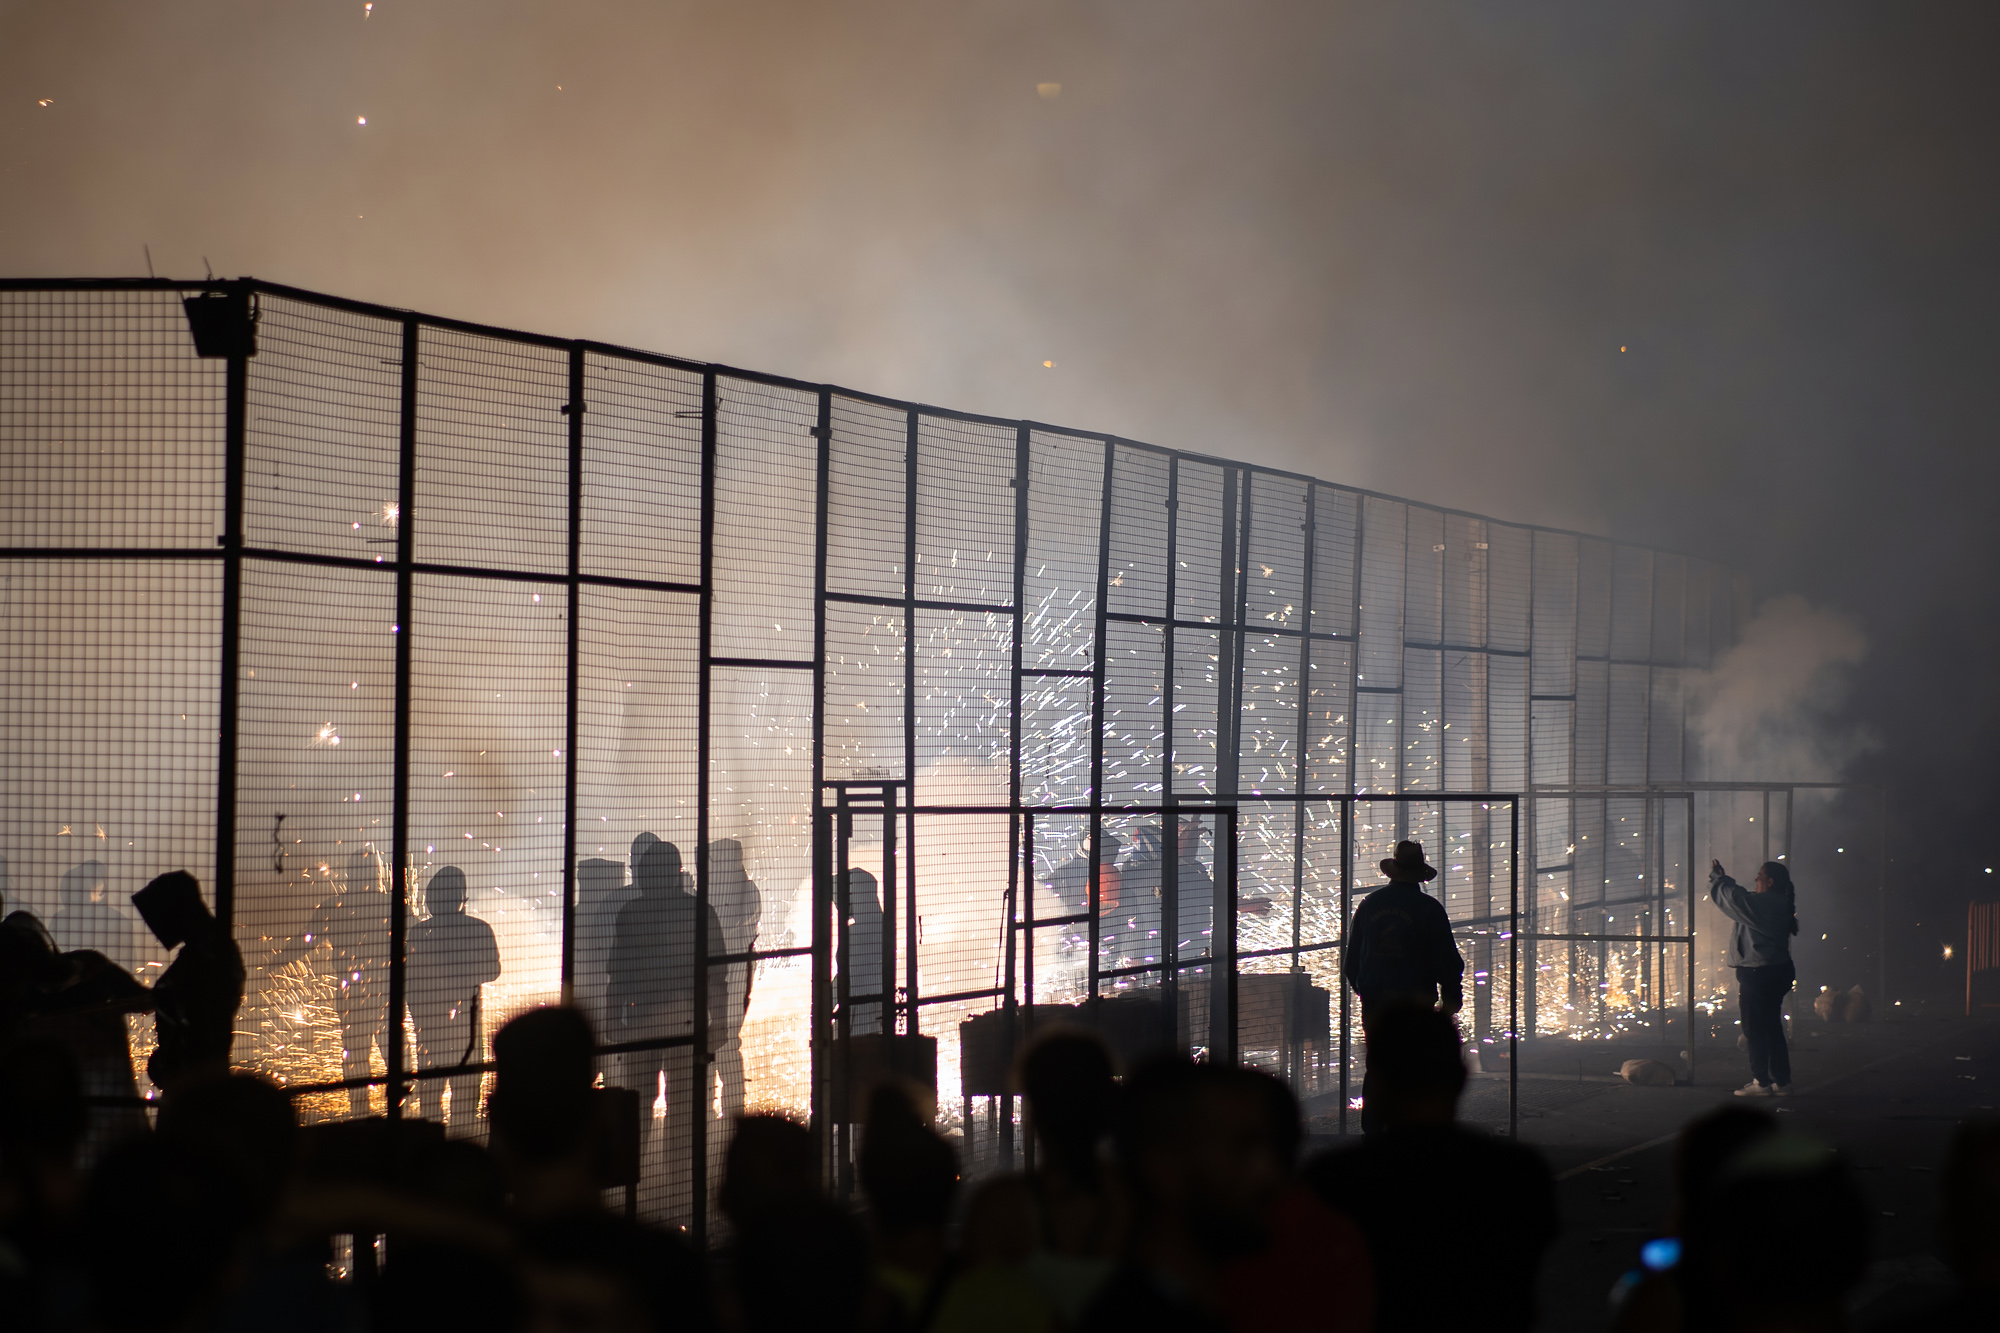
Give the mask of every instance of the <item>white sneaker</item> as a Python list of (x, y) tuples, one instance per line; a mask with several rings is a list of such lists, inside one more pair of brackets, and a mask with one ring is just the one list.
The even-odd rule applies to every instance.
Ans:
[(1779, 1090), (1773, 1086), (1759, 1083), (1754, 1080), (1735, 1090), (1734, 1095), (1738, 1097), (1770, 1097), (1781, 1095)]

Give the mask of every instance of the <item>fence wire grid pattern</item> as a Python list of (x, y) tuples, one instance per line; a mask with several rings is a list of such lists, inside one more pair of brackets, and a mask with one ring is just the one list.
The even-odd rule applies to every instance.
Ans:
[[(732, 1113), (827, 1111), (825, 981), (850, 997), (841, 1030), (934, 1034), (940, 1119), (969, 1135), (994, 1129), (1000, 1096), (960, 1033), (1003, 1005), (1062, 1008), (1180, 977), (1176, 1027), (1190, 1050), (1228, 1047), (1292, 1080), (1317, 1128), (1346, 1124), (1351, 1017), (1338, 974), (1343, 919), (1401, 837), (1425, 843), (1467, 959), (1467, 1036), (1502, 1069), (1509, 1037), (1616, 1030), (1688, 1004), (1688, 802), (1653, 794), (1697, 779), (1683, 680), (1731, 642), (1748, 609), (1745, 580), (1705, 561), (1403, 501), (1276, 471), (1026, 422), (995, 420), (620, 348), (497, 330), (246, 280), (0, 283), (0, 591), (6, 636), (0, 867), (8, 905), (38, 912), (64, 948), (98, 948), (145, 978), (164, 965), (128, 896), (164, 868), (194, 871), (241, 942), (250, 973), (234, 1058), (297, 1089), (307, 1115), (422, 1114), (478, 1134), (490, 1033), (515, 1011), (570, 996), (597, 1024), (604, 1077), (651, 1100), (642, 1209), (700, 1230)], [(239, 300), (254, 322), (253, 351), (198, 357), (183, 297)], [(145, 1091), (143, 1073), (106, 1076), (94, 1092)], [(833, 842), (839, 842), (841, 920), (830, 920)], [(854, 944), (887, 915), (886, 954)], [(1225, 972), (1239, 1008), (1215, 1027)], [(895, 790), (893, 828), (866, 813)], [(150, 1037), (131, 1019), (138, 1069)]]

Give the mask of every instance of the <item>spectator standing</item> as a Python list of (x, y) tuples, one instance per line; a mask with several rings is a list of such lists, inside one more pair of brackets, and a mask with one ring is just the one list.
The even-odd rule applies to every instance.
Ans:
[[(435, 872), (425, 886), (426, 917), (409, 929), (409, 1009), (415, 1028), (422, 1069), (445, 1069), (481, 1060), (483, 1052), (482, 987), (501, 976), (502, 967), (492, 926), (465, 911), (468, 890), (463, 870), (448, 864)], [(481, 1074), (473, 1073), (450, 1076), (450, 1123), (468, 1129), (477, 1116)], [(420, 1115), (442, 1121), (447, 1114), (442, 1102), (445, 1080), (427, 1078), (417, 1080)]]
[[(1379, 1128), (1360, 1145), (1328, 1152), (1307, 1165), (1304, 1177), (1326, 1204), (1357, 1222), (1374, 1256), (1378, 1310), (1376, 1328), (1383, 1333), (1471, 1328), (1520, 1333), (1534, 1326), (1537, 1273), (1558, 1228), (1553, 1179), (1542, 1157), (1527, 1148), (1461, 1127), (1454, 1119), (1466, 1078), (1456, 1026), (1449, 1016), (1417, 1003), (1378, 1008), (1370, 1032), (1369, 1061)], [(1495, 1229), (1472, 1203), (1502, 1200), (1508, 1223)]]
[(1751, 1065), (1752, 1080), (1735, 1092), (1740, 1097), (1788, 1096), (1792, 1090), (1789, 1051), (1784, 1032), (1782, 1007), (1796, 981), (1796, 970), (1789, 952), (1789, 937), (1799, 932), (1793, 885), (1788, 867), (1777, 861), (1763, 863), (1748, 891), (1729, 876), (1718, 859), (1711, 863), (1710, 900), (1734, 922), (1725, 962), (1736, 971), (1739, 990), (1739, 1013)]
[(1427, 863), (1421, 843), (1405, 840), (1397, 844), (1393, 857), (1379, 863), (1389, 884), (1368, 894), (1356, 910), (1342, 964), (1343, 978), (1361, 1000), (1367, 1063), (1363, 1087), (1362, 1126), (1364, 1133), (1374, 1133), (1381, 1123), (1375, 1107), (1377, 1093), (1371, 1015), (1400, 1005), (1440, 1006), (1445, 1014), (1456, 1014), (1462, 1007), (1463, 959), (1456, 946), (1444, 905), (1419, 887), (1437, 876), (1438, 871)]
[(246, 974), (242, 956), (228, 928), (211, 915), (194, 877), (184, 870), (162, 874), (132, 896), (132, 903), (162, 945), (180, 951), (152, 988), (158, 1042), (147, 1064), (149, 1077), (166, 1095), (201, 1078), (226, 1074), (234, 1032), (234, 1020), (243, 997)]
[[(366, 1079), (371, 1072), (371, 1050), (380, 1049), (386, 1069), (388, 1018), (387, 976), (383, 961), (387, 955), (390, 899), (384, 885), (380, 860), (372, 849), (363, 849), (350, 856), (345, 880), (336, 893), (315, 907), (311, 943), (327, 946), (329, 972), (335, 982), (334, 1006), (343, 1037), (343, 1077), (349, 1080)], [(350, 1112), (356, 1116), (368, 1114), (369, 1088), (355, 1086), (348, 1089)]]

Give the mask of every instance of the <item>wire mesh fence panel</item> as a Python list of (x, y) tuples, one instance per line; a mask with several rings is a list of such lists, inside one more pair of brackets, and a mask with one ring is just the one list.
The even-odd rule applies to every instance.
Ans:
[[(414, 1040), (414, 1070), (440, 1069), (485, 1059), (491, 1032), (518, 1010), (557, 999), (560, 989), (564, 880), (567, 594), (560, 585), (452, 576), (421, 576), (415, 579), (412, 632), (409, 876), (411, 887), (405, 986)], [(475, 1132), (482, 1107), (480, 1075), (420, 1079), (414, 1097), (416, 1112), (461, 1132)]]
[(814, 650), (816, 541), (814, 533), (817, 487), (817, 395), (723, 376), (717, 380), (711, 653), (717, 656), (796, 661), (811, 660)]
[[(710, 822), (712, 907), (726, 907), (728, 878), (716, 879), (715, 866), (740, 860), (743, 875), (756, 885), (755, 949), (769, 951), (809, 946), (812, 942), (813, 722), (812, 678), (809, 672), (717, 667), (711, 674)], [(804, 1114), (809, 1106), (810, 970), (794, 959), (759, 960), (744, 981), (748, 989), (739, 1040), (747, 1108)], [(731, 928), (739, 939), (751, 931), (746, 919)], [(724, 843), (736, 843), (717, 861), (713, 849)]]
[[(247, 286), (256, 350), (237, 361), (197, 355), (179, 290), (0, 291), (0, 477), (6, 481), (7, 891), (71, 941), (151, 974), (164, 959), (120, 904), (154, 872), (181, 863), (212, 884), (218, 810), (234, 817), (234, 923), (251, 965), (237, 1057), (294, 1085), (385, 1077), (386, 977), (402, 973), (412, 1112), (480, 1130), (478, 1061), (502, 1018), (569, 990), (607, 1040), (654, 1047), (601, 1056), (598, 1071), (651, 1104), (640, 1197), (647, 1216), (703, 1225), (695, 1181), (714, 1178), (738, 1110), (808, 1113), (814, 944), (850, 983), (864, 960), (811, 905), (816, 783), (902, 783), (894, 876), (879, 811), (859, 810), (842, 845), (877, 881), (874, 997), (842, 1011), (881, 1030), (915, 959), (918, 998), (1005, 986), (1011, 873), (1016, 1000), (1066, 1007), (1098, 993), (1122, 1060), (1146, 1041), (1241, 1055), (1287, 1076), (1316, 1117), (1337, 1116), (1343, 842), (1351, 836), (1356, 898), (1403, 837), (1424, 842), (1469, 965), (1466, 1034), (1489, 1060), (1512, 1032), (1507, 913), (1515, 855), (1533, 933), (1620, 934), (1633, 940), (1524, 942), (1523, 1029), (1572, 1035), (1657, 1029), (1689, 995), (1666, 936), (1716, 924), (1685, 919), (1689, 828), (1660, 788), (1710, 773), (1688, 741), (1692, 682), (1748, 618), (1748, 584), (1703, 562), (1462, 515), (1242, 466), (519, 335), (450, 329), (415, 315)], [(1757, 796), (1700, 801), (1695, 840), (1737, 869), (1786, 852), (1789, 807)], [(939, 1023), (945, 1117), (963, 1116), (968, 1076), (958, 1028), (994, 1011), (988, 995), (920, 1007), (918, 1027)], [(399, 644), (409, 649), (407, 861), (391, 865)], [(1093, 807), (1075, 815), (1017, 816), (908, 816), (909, 800), (1007, 808), (1020, 802)], [(1217, 909), (1234, 851), (1239, 1004), (1230, 1012)], [(304, 1104), (311, 1117), (390, 1109), (380, 1093), (334, 1089)], [(409, 947), (390, 958), (382, 912), (407, 871)], [(1146, 811), (1168, 799), (1237, 805), (1233, 849), (1212, 813)], [(1507, 803), (1453, 797), (1533, 788), (1514, 848)], [(223, 513), (228, 476), (242, 480), (241, 558)], [(1694, 998), (1714, 1003), (1729, 979), (1704, 955)], [(404, 385), (405, 327), (417, 328), (413, 384)], [(699, 1012), (716, 1058), (691, 1051)], [(93, 558), (17, 558), (66, 547)]]
[[(1089, 670), (1093, 662), (1099, 569), (1099, 549), (1104, 446), (1097, 441), (1037, 432), (1030, 436), (1028, 458), (1028, 521), (1023, 566), (1023, 666), (1033, 670)], [(1126, 610), (1122, 569), (1110, 575), (1110, 608)], [(1156, 531), (1163, 509), (1153, 514)]]
[(1213, 796), (1223, 791), (1218, 764), (1222, 635), (1217, 631), (1182, 626), (1176, 626), (1173, 637), (1173, 704), (1168, 713), (1170, 766), (1174, 793), (1187, 796)]
[(1094, 685), (1089, 677), (1032, 677), (1023, 681), (1021, 693), (1020, 777), (1023, 803), (1034, 805), (1064, 805), (1087, 804), (1093, 799), (1091, 730)]
[(906, 540), (908, 413), (901, 409), (836, 395), (831, 400), (827, 524), (827, 587), (831, 592), (901, 600), (906, 594)]
[(213, 550), (223, 529), (224, 455), (224, 362), (197, 358), (178, 292), (8, 291), (0, 293), (0, 534), (0, 547), (147, 549)]
[(1435, 791), (1444, 787), (1442, 752), (1445, 737), (1442, 692), (1443, 655), (1433, 648), (1406, 647), (1404, 658), (1404, 684), (1399, 704), (1401, 791)]
[(1237, 766), (1239, 789), (1252, 793), (1298, 791), (1299, 785), (1300, 636), (1293, 635), (1248, 633), (1241, 637), (1240, 693)]
[(915, 620), (913, 727), (916, 800), (923, 805), (1004, 803), (1009, 799), (1012, 695), (1013, 619), (997, 612), (919, 610)]
[(1225, 480), (1224, 468), (1183, 459), (1178, 462), (1174, 512), (1173, 617), (1177, 620), (1217, 624), (1225, 620), (1223, 566), (1225, 559), (1233, 572), (1237, 555), (1234, 538), (1234, 483)]
[(394, 564), (397, 548), (402, 370), (402, 326), (400, 322), (301, 301), (267, 295), (259, 300), (256, 356), (248, 359), (244, 451), (244, 542), (249, 546)]
[[(1107, 610), (1116, 613), (1159, 618), (1168, 615), (1169, 533), (1176, 520), (1174, 461), (1166, 455), (1121, 445), (1114, 450), (1108, 548), (1105, 563)], [(1094, 526), (1099, 516), (1089, 513), (1089, 499), (1102, 491), (1102, 451), (1099, 447), (1097, 477), (1089, 477), (1088, 452), (1080, 452), (1073, 522), (1079, 527)]]
[[(249, 560), (243, 570), (235, 865), (236, 933), (249, 976), (233, 1058), (288, 1086), (384, 1077), (388, 1071), (391, 954), (389, 926), (393, 856), (396, 683), (396, 582), (389, 573)], [(383, 1091), (357, 1087), (303, 1099), (302, 1114), (331, 1117), (385, 1110)]]
[(1014, 576), (1014, 490), (1016, 433), (1014, 429), (941, 417), (919, 417), (914, 522), (917, 559), (912, 573), (917, 598), (994, 607), (1012, 604)]
[(906, 619), (901, 609), (830, 601), (824, 609), (825, 777), (828, 781), (899, 779), (904, 776), (906, 660), (907, 648)]
[(1163, 708), (1164, 634), (1161, 626), (1112, 620), (1106, 627), (1102, 725), (1102, 800), (1109, 805), (1147, 803), (1157, 799), (1162, 786), (1164, 731)]
[[(692, 595), (617, 588), (585, 587), (580, 590), (578, 671), (576, 857), (571, 939), (571, 995), (590, 1018), (600, 1043), (634, 1040), (633, 1024), (638, 1012), (620, 998), (634, 990), (640, 977), (612, 974), (614, 958), (625, 972), (647, 960), (618, 952), (618, 940), (636, 931), (651, 911), (640, 899), (660, 877), (646, 867), (648, 853), (663, 842), (690, 872), (699, 838), (698, 777), (699, 651), (697, 599)], [(619, 1058), (599, 1058), (599, 1072), (618, 1083)]]
[[(998, 992), (1002, 986), (1008, 918), (1008, 874), (1011, 848), (1009, 816), (1001, 815), (921, 815), (914, 820), (913, 862), (917, 997), (963, 996), (957, 1018), (999, 1007), (999, 994), (976, 995), (971, 992)], [(946, 1012), (951, 1006), (939, 1004), (919, 1009), (911, 1028), (934, 1036), (938, 1042), (937, 1085), (941, 1109), (955, 1120), (961, 1079), (957, 1021)]]
[(581, 569), (586, 574), (692, 584), (700, 579), (700, 496), (702, 480), (702, 377), (695, 372), (593, 353), (584, 358), (583, 390), (586, 409), (583, 427), (581, 529)]
[(568, 360), (562, 350), (423, 325), (418, 331), (415, 512), (411, 517), (419, 562), (559, 574), (568, 568), (569, 493), (568, 427), (564, 411), (570, 397)]

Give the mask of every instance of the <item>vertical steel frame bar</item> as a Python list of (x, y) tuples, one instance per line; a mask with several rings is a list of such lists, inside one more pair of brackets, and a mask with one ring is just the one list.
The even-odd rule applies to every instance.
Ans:
[(1508, 1038), (1509, 1047), (1508, 1098), (1509, 1136), (1518, 1139), (1519, 1031), (1520, 1008), (1519, 957), (1520, 915), (1521, 801), (1517, 796), (1510, 804), (1509, 888), (1509, 1005)]
[(690, 1239), (699, 1248), (705, 1245), (707, 1230), (707, 1122), (712, 1059), (707, 1020), (710, 885), (712, 692), (715, 503), (718, 439), (718, 380), (712, 368), (702, 376), (699, 585), (696, 810), (697, 833), (693, 1027), (688, 1080), (690, 1143)]
[(562, 938), (560, 944), (560, 994), (565, 1005), (575, 1001), (575, 921), (576, 907), (579, 661), (581, 609), (581, 559), (585, 393), (585, 353), (579, 344), (569, 349), (569, 398), (564, 410), (568, 426), (568, 496), (566, 645)]
[(399, 456), (396, 588), (394, 733), (392, 761), (392, 803), (389, 1011), (385, 1092), (386, 1114), (393, 1119), (401, 1116), (405, 1092), (404, 1074), (410, 1062), (405, 1040), (407, 918), (411, 884), (410, 811), (411, 694), (413, 679), (414, 532), (420, 519), (415, 506), (420, 325), (415, 318), (405, 318), (401, 331), (401, 374), (398, 437)]
[[(239, 727), (244, 487), (247, 412), (248, 334), (226, 361), (224, 437), (224, 482), (223, 567), (218, 694), (217, 792), (213, 892), (215, 917), (226, 927), (234, 926)], [(238, 306), (247, 327), (254, 297), (249, 284), (240, 281), (229, 284), (229, 300)]]

